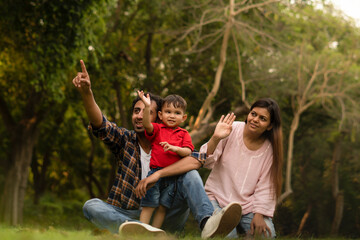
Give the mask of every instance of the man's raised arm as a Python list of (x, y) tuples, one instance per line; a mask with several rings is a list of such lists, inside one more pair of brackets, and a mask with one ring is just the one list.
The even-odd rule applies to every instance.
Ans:
[(76, 77), (72, 80), (74, 85), (79, 91), (81, 95), (86, 112), (88, 116), (89, 120), (94, 128), (99, 128), (102, 124), (102, 113), (95, 100), (91, 89), (91, 84), (89, 75), (87, 71), (84, 63), (83, 60), (80, 60), (81, 68), (82, 68), (82, 72), (78, 72)]

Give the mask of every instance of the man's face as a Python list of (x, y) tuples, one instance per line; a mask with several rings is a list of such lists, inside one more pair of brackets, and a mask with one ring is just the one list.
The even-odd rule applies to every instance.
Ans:
[[(144, 132), (143, 121), (143, 115), (145, 106), (143, 102), (140, 99), (134, 106), (133, 112), (132, 115), (132, 122), (135, 132), (140, 133)], [(157, 111), (156, 113), (157, 106), (155, 101), (151, 101), (150, 112), (150, 118), (151, 122), (155, 122), (157, 117)]]

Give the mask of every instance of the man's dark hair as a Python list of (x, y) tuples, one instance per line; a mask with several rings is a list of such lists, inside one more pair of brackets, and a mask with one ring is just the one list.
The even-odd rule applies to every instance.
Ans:
[(176, 108), (181, 108), (185, 114), (187, 106), (185, 99), (178, 95), (172, 94), (173, 95), (169, 95), (163, 99), (163, 107), (166, 103), (166, 105), (171, 105), (171, 104)]
[[(146, 93), (143, 95), (147, 96), (147, 94), (149, 94), (151, 101), (155, 101), (156, 105), (157, 103), (156, 116), (158, 112), (161, 111), (162, 103), (163, 105), (163, 100), (160, 96), (150, 93)], [(132, 112), (134, 109), (135, 104), (139, 101), (142, 101), (140, 97), (137, 95), (136, 99), (133, 100), (132, 107)]]

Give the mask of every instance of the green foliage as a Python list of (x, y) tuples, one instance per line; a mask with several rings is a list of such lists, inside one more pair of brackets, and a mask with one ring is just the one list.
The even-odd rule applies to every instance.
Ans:
[[(90, 138), (86, 129), (87, 119), (79, 94), (70, 82), (80, 69), (79, 59), (84, 59), (92, 82), (92, 89), (98, 104), (106, 116), (120, 125), (130, 127), (130, 108), (137, 88), (164, 96), (173, 93), (181, 95), (188, 101), (188, 117), (195, 116), (212, 87), (219, 60), (221, 38), (214, 40), (223, 27), (227, 16), (227, 1), (115, 1), (111, 0), (101, 1), (35, 1), (5, 0), (0, 11), (0, 95), (16, 122), (20, 121), (26, 112), (34, 113), (44, 111), (43, 120), (39, 124), (39, 139), (35, 148), (33, 159), (39, 172), (45, 167), (45, 158), (49, 155), (49, 165), (46, 170), (45, 179), (46, 185), (37, 205), (33, 203), (39, 181), (35, 179), (35, 173), (31, 173), (25, 206), (25, 224), (38, 227), (49, 226), (84, 229), (93, 227), (82, 216), (81, 209), (83, 202), (90, 197), (91, 188), (94, 196), (105, 198), (114, 164), (111, 154), (100, 141)], [(335, 138), (341, 130), (347, 132), (343, 143), (340, 170), (340, 188), (345, 194), (344, 214), (340, 231), (342, 236), (359, 237), (360, 196), (359, 191), (359, 110), (358, 106), (359, 98), (359, 30), (352, 23), (331, 14), (331, 8), (317, 9), (307, 0), (297, 4), (278, 4), (249, 10), (238, 15), (235, 20), (244, 24), (234, 27), (233, 33), (240, 52), (242, 73), (246, 84), (246, 97), (250, 103), (261, 97), (273, 97), (281, 106), (285, 144), (287, 140), (294, 111), (298, 107), (294, 102), (311, 77), (317, 60), (320, 68), (338, 71), (328, 75), (329, 93), (340, 92), (341, 96), (319, 97), (324, 75), (318, 77), (310, 90), (312, 94), (310, 100), (317, 99), (316, 103), (301, 116), (299, 128), (295, 137), (293, 176), (293, 195), (278, 208), (274, 219), (279, 235), (295, 236), (301, 220), (309, 205), (313, 207), (301, 236), (328, 236), (334, 213), (334, 202), (331, 191), (331, 161)], [(228, 47), (227, 58), (220, 89), (212, 102), (216, 106), (213, 119), (242, 105), (236, 47), (232, 42)], [(0, 183), (3, 183), (10, 146), (7, 129), (0, 123), (0, 164)], [(184, 30), (198, 23), (201, 16), (215, 21), (201, 29), (201, 34), (208, 37), (199, 40), (200, 29), (184, 37)], [(209, 172), (203, 169), (199, 171), (205, 181)], [(299, 84), (298, 73), (300, 63), (303, 82)], [(90, 179), (90, 168), (100, 187)], [(263, 34), (251, 32), (250, 27), (258, 29)], [(13, 237), (18, 233), (5, 233)], [(243, 116), (238, 116), (238, 120), (243, 120)]]
[(50, 227), (59, 228), (64, 228), (70, 230), (83, 230), (88, 229), (92, 227), (91, 223), (84, 218), (82, 212), (82, 207), (84, 203), (87, 199), (87, 196), (83, 190), (77, 189), (78, 190), (67, 191), (70, 192), (59, 197), (55, 194), (49, 193), (40, 198), (39, 204), (34, 204), (31, 199), (28, 198), (25, 202), (24, 221), (24, 226), (35, 228), (46, 228)]
[(64, 100), (64, 83), (68, 81), (68, 77), (66, 73), (80, 54), (85, 55), (88, 47), (95, 39), (93, 25), (102, 14), (97, 9), (103, 9), (105, 1), (63, 1), (59, 2), (49, 1), (18, 1), (4, 1), (0, 21), (1, 25), (0, 32), (1, 36), (0, 45), (2, 50), (0, 54), (0, 87), (8, 90), (3, 93), (9, 107), (17, 115), (23, 113), (22, 109), (35, 94), (42, 95), (36, 104), (36, 111), (49, 105)]

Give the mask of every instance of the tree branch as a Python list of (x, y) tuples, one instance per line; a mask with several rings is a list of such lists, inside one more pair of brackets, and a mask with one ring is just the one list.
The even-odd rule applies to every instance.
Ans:
[(246, 99), (246, 95), (245, 82), (243, 78), (242, 71), (241, 60), (241, 56), (238, 44), (236, 40), (236, 38), (234, 33), (232, 30), (232, 35), (235, 46), (237, 58), (238, 65), (238, 69), (239, 79), (241, 86), (241, 97), (242, 101), (246, 106), (246, 107), (250, 108), (250, 104), (249, 103)]
[(249, 10), (253, 8), (257, 8), (263, 6), (273, 3), (278, 2), (280, 2), (280, 0), (269, 0), (269, 1), (261, 3), (260, 3), (249, 5), (234, 12), (234, 16), (235, 16), (242, 12)]
[[(191, 48), (191, 49), (183, 53), (185, 54), (198, 53), (206, 50), (216, 43), (223, 35), (224, 28), (222, 28), (217, 31), (211, 34), (205, 35), (204, 37), (197, 39), (197, 40)], [(201, 48), (197, 50), (190, 50), (196, 48), (198, 43), (205, 40), (205, 39), (210, 37), (214, 36), (217, 35), (210, 43)]]

